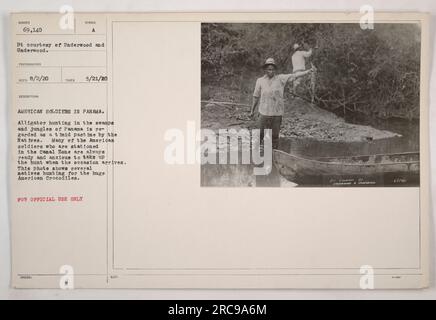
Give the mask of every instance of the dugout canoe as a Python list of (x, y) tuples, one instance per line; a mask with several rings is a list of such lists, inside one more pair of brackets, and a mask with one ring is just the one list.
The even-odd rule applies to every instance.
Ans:
[(325, 176), (348, 177), (370, 177), (388, 175), (393, 177), (398, 176), (419, 177), (420, 167), (419, 152), (410, 152), (386, 154), (362, 155), (343, 157), (326, 157), (310, 158), (293, 155), (280, 150), (274, 150), (274, 162), (281, 175), (286, 177), (292, 181), (300, 182), (304, 182), (306, 177), (320, 177)]

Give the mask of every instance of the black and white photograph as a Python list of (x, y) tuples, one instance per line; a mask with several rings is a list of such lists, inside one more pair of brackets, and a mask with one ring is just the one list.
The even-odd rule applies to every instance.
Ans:
[(201, 166), (201, 187), (418, 187), (420, 183), (420, 125), (421, 31), (419, 23), (377, 23), (371, 26), (363, 26), (358, 23), (201, 23), (201, 128), (210, 143)]
[(3, 159), (0, 225), (0, 299), (126, 299), (171, 299), (159, 308), (159, 318), (233, 318), (238, 315), (277, 317), (277, 307), (261, 300), (435, 298), (434, 237), (435, 180), (436, 116), (435, 53), (434, 49), (436, 2), (428, 0), (402, 3), (315, 0), (287, 3), (270, 1), (213, 3), (197, 0), (182, 8), (176, 0), (171, 6), (139, 2), (124, 4), (110, 0), (104, 7), (96, 0), (19, 7), (7, 0), (0, 5), (5, 27), (2, 77), (4, 92), (1, 144)]

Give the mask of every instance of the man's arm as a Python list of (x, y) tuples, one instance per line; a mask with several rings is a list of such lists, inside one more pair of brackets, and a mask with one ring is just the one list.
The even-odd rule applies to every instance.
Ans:
[(288, 82), (290, 80), (294, 80), (305, 75), (310, 74), (308, 73), (312, 72), (312, 69), (308, 69), (310, 70), (302, 71), (298, 71), (294, 73), (290, 74), (286, 74), (280, 75), (285, 78), (285, 82)]
[(255, 89), (253, 94), (253, 98), (251, 110), (250, 114), (251, 118), (254, 114), (256, 108), (259, 102), (261, 93), (261, 86), (259, 78), (256, 82)]
[(259, 97), (253, 96), (253, 100), (251, 109), (250, 116), (253, 116), (255, 112), (256, 108), (258, 105), (259, 101)]
[(300, 71), (297, 72), (292, 74), (292, 75), (295, 79), (303, 76), (312, 72), (312, 69), (308, 69), (310, 70)]

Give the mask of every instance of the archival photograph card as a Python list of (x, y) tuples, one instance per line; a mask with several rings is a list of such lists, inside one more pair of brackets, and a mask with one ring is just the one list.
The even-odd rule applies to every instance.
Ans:
[(66, 13), (11, 13), (10, 187), (13, 288), (246, 288), (403, 289), (428, 287), (429, 151), (428, 105), (429, 83), (429, 16), (424, 13), (292, 13)]

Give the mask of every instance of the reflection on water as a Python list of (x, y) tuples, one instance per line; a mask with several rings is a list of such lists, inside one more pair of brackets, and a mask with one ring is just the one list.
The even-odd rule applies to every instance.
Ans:
[[(400, 134), (402, 137), (397, 137), (372, 141), (356, 142), (336, 142), (320, 141), (311, 139), (285, 138), (281, 138), (279, 149), (291, 154), (305, 158), (334, 157), (363, 155), (384, 154), (411, 152), (419, 152), (419, 121), (410, 121), (399, 119), (382, 120), (356, 119), (345, 119), (356, 124), (370, 125), (381, 130), (386, 130)], [(313, 176), (302, 176), (298, 184), (302, 186), (361, 186), (361, 181), (368, 183), (367, 186), (419, 186), (419, 175), (404, 172), (398, 173), (380, 173), (373, 176), (335, 176), (326, 174)], [(296, 183), (296, 178), (286, 177)]]
[[(301, 176), (299, 180), (288, 176), (281, 176), (274, 166), (270, 176), (253, 176), (253, 165), (243, 165), (207, 164), (201, 166), (201, 186), (254, 187), (283, 187), (284, 178), (297, 184), (301, 187), (323, 187), (384, 186), (419, 186), (419, 175), (410, 175), (404, 172), (398, 173), (387, 173), (381, 172), (373, 176), (360, 176), (321, 174)], [(305, 158), (334, 157), (379, 154), (401, 153), (406, 152), (419, 152), (419, 121), (412, 121), (391, 119), (387, 121), (379, 120), (370, 120), (360, 119), (358, 123), (356, 119), (352, 119), (354, 123), (373, 126), (378, 129), (391, 131), (403, 135), (399, 137), (363, 142), (332, 142), (298, 138), (280, 138), (279, 149), (291, 154)]]
[(377, 129), (386, 130), (401, 134), (401, 137), (397, 137), (372, 141), (356, 142), (336, 142), (320, 141), (312, 139), (290, 138), (281, 138), (279, 149), (298, 156), (315, 157), (345, 156), (393, 153), (419, 151), (419, 121), (410, 121), (399, 119), (390, 119), (389, 121), (385, 120), (375, 120), (371, 123), (361, 122), (357, 124), (371, 125)]

